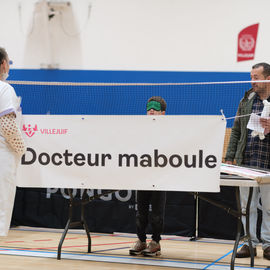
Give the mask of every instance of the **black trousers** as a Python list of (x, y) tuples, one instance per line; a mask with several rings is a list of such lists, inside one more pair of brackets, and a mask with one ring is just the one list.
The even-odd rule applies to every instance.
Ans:
[[(166, 191), (137, 191), (137, 206), (136, 221), (137, 233), (138, 237), (142, 242), (146, 242), (146, 230), (148, 222), (150, 216), (150, 221), (152, 228), (152, 239), (157, 242), (161, 240), (160, 236), (163, 230), (164, 221), (164, 217), (166, 198)], [(149, 215), (149, 207), (150, 203), (152, 207), (151, 215)]]

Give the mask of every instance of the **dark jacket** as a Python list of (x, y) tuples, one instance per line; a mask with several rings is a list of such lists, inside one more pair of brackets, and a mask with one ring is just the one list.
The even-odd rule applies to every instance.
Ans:
[[(232, 128), (229, 145), (228, 146), (226, 155), (225, 160), (228, 161), (233, 161), (235, 160), (237, 165), (241, 165), (243, 161), (244, 153), (247, 141), (247, 137), (248, 133), (247, 126), (250, 116), (245, 116), (243, 117), (235, 118), (234, 124)], [(239, 104), (237, 112), (237, 116), (245, 115), (253, 113), (252, 112), (252, 107), (255, 96), (255, 92), (253, 92), (253, 89), (249, 89), (251, 90), (247, 91), (242, 99)]]

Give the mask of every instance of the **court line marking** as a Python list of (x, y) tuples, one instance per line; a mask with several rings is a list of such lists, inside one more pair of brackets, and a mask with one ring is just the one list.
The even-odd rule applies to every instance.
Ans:
[[(32, 228), (25, 227), (21, 228), (11, 228), (11, 230), (18, 231), (28, 231), (41, 232), (56, 233), (60, 233), (60, 235), (63, 231), (63, 229), (57, 229), (37, 228)], [(116, 233), (111, 234), (97, 233), (90, 233), (91, 238), (93, 238), (105, 236), (119, 237), (132, 238), (137, 238), (136, 234), (129, 234), (116, 232)], [(192, 242), (208, 243), (225, 244), (234, 244), (234, 240), (224, 240), (220, 239), (217, 241), (216, 239), (208, 238), (201, 238), (205, 240), (198, 239), (195, 241), (191, 241)], [(169, 235), (162, 235), (162, 240), (190, 242), (190, 241), (190, 237), (177, 236)], [(83, 230), (70, 230), (69, 229), (68, 234), (78, 234), (85, 235), (85, 231)], [(150, 238), (150, 235), (147, 235), (148, 238)]]
[[(231, 255), (233, 252), (233, 250), (232, 250), (228, 252), (216, 260), (214, 261), (210, 264), (208, 265), (210, 266), (215, 264), (221, 260), (229, 255)], [(244, 244), (240, 244), (239, 246), (238, 244), (238, 248), (242, 247), (243, 245)], [(208, 269), (208, 266), (205, 268), (203, 269)]]
[[(96, 238), (94, 237), (110, 236), (117, 237), (136, 238), (136, 235), (123, 233), (105, 234), (96, 233), (92, 233), (90, 237)], [(44, 228), (45, 229), (27, 228), (16, 228), (15, 230), (27, 231), (48, 232), (48, 233), (53, 232), (61, 233), (62, 230), (58, 229), (52, 231), (52, 230)], [(164, 235), (162, 240), (165, 240), (189, 242), (190, 240), (189, 238), (180, 236)], [(204, 240), (197, 239), (196, 241), (202, 243), (210, 243), (225, 244), (229, 244), (233, 243), (233, 240), (222, 240), (218, 241), (215, 239), (210, 239)], [(210, 269), (219, 261), (227, 256), (233, 252), (231, 251), (229, 252), (213, 262), (209, 264), (205, 263), (205, 269)], [(71, 231), (69, 233), (80, 234), (84, 234), (86, 233), (82, 230)], [(111, 250), (124, 249), (127, 247), (122, 247), (124, 248), (106, 249), (108, 250), (96, 251), (92, 253), (99, 252), (105, 252)], [(108, 243), (106, 244), (98, 244), (92, 246), (101, 245), (115, 245), (116, 243)], [(79, 246), (66, 246), (66, 248), (69, 247), (86, 247), (89, 245), (83, 245)], [(45, 249), (46, 250), (51, 249), (49, 248), (32, 248), (31, 250)], [(118, 244), (127, 243), (131, 243), (129, 242), (124, 242), (120, 243), (117, 243)], [(255, 268), (247, 268), (250, 269), (257, 269)], [(266, 269), (264, 268), (257, 268), (260, 269)], [(28, 249), (23, 249), (26, 250), (30, 250)], [(50, 248), (53, 249), (53, 247)], [(35, 241), (37, 240), (32, 240)]]
[(53, 241), (53, 239), (35, 239), (31, 241), (40, 242), (44, 242), (42, 241), (46, 242), (49, 241)]
[[(219, 258), (213, 262), (209, 263), (208, 261), (208, 263), (204, 261), (205, 265), (206, 264), (204, 268), (202, 269), (210, 269), (210, 267), (214, 265), (222, 259), (231, 254), (232, 253), (232, 249), (231, 251), (224, 255)], [(18, 248), (18, 249), (27, 251), (32, 250), (49, 250), (49, 249), (53, 250), (57, 250), (57, 247), (43, 247), (39, 248)], [(131, 243), (130, 241), (127, 242), (111, 243), (93, 244), (93, 246), (102, 246), (115, 245)], [(97, 254), (100, 253), (113, 250), (127, 249), (130, 247), (121, 247), (123, 248), (118, 248), (106, 249), (92, 252), (92, 254), (95, 253)], [(87, 245), (77, 245), (75, 246), (63, 246), (63, 248), (85, 247), (89, 246)], [(175, 236), (177, 237), (173, 237), (162, 239), (165, 240), (173, 240), (179, 237)], [(49, 240), (47, 239), (43, 239), (44, 241)], [(117, 236), (119, 237), (120, 235), (118, 234)], [(102, 236), (96, 235), (97, 236), (101, 237)], [(35, 241), (39, 241), (37, 240), (32, 240)], [(67, 250), (66, 252), (68, 252)]]
[(124, 249), (128, 249), (131, 247), (127, 246), (129, 247), (122, 247), (116, 248), (106, 249), (93, 251), (90, 253), (96, 254), (105, 252), (110, 251), (120, 250)]
[[(62, 234), (63, 233), (63, 229), (54, 229), (44, 228), (24, 227), (15, 227), (10, 229), (10, 230), (17, 231), (26, 231), (43, 232), (54, 233), (58, 233)], [(137, 238), (137, 234), (126, 233), (117, 232), (113, 233), (90, 233), (91, 237), (92, 238), (105, 236), (120, 237), (133, 238)], [(234, 244), (234, 240), (230, 240), (220, 239), (219, 240), (211, 238), (200, 238), (192, 242), (208, 243), (225, 244)], [(191, 241), (189, 237), (180, 236), (174, 235), (162, 235), (162, 240), (166, 240), (179, 241), (187, 242)], [(73, 229), (72, 229), (68, 231), (68, 234), (76, 234), (85, 235), (85, 231), (82, 229), (77, 230)], [(152, 235), (147, 235), (148, 239)], [(171, 239), (166, 239), (169, 238)]]
[[(10, 247), (6, 246), (8, 247), (2, 247), (2, 249), (9, 250), (15, 249), (18, 250), (23, 250), (25, 251), (30, 250), (57, 250), (58, 248), (58, 246), (50, 247), (32, 247), (28, 248), (20, 247)], [(126, 242), (110, 243), (92, 244), (91, 243), (91, 247), (96, 246), (102, 246), (119, 245), (125, 244), (129, 244), (133, 243), (129, 241), (124, 241)], [(62, 250), (65, 249), (69, 248), (73, 248), (88, 247), (88, 244), (86, 244), (82, 245), (62, 246)], [(126, 249), (130, 247), (127, 247), (121, 248), (123, 247), (120, 248), (108, 249), (103, 250), (105, 251), (109, 250)], [(93, 253), (97, 252), (96, 251), (95, 252), (91, 252)], [(0, 249), (1, 251), (1, 246)]]
[[(117, 256), (90, 254), (75, 254), (73, 253), (61, 252), (61, 259), (80, 260), (115, 263), (132, 264), (146, 265), (157, 266), (170, 267), (181, 268), (198, 269), (202, 269), (210, 264), (182, 261), (173, 260), (150, 258), (145, 258), (147, 257), (139, 258), (121, 256)], [(49, 251), (33, 251), (35, 250), (27, 251), (14, 249), (12, 250), (0, 250), (0, 254), (5, 255), (28, 256), (32, 257), (36, 257), (51, 258), (56, 259), (57, 253)], [(206, 269), (211, 270), (230, 270), (230, 265), (222, 264), (214, 264), (216, 265), (211, 265)], [(265, 267), (255, 267), (235, 266), (235, 269), (244, 270), (252, 270), (250, 269), (256, 270), (265, 269)]]

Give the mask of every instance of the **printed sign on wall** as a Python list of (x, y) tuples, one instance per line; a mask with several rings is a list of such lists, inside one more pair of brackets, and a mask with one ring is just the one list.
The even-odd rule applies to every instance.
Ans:
[(255, 53), (257, 38), (259, 24), (254, 24), (243, 29), (238, 35), (238, 45), (237, 62), (245, 61), (249, 60), (253, 60), (255, 56)]

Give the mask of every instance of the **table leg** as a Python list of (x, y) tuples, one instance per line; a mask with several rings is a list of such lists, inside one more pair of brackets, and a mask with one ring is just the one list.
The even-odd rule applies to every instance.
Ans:
[(87, 196), (87, 190), (84, 190), (82, 197), (81, 212), (81, 220), (87, 236), (88, 240), (88, 253), (91, 253), (91, 239), (89, 229), (87, 223), (85, 219), (85, 203), (83, 202), (86, 202)]
[(239, 215), (237, 217), (237, 230), (236, 237), (235, 241), (232, 255), (231, 260), (230, 269), (233, 270), (234, 270), (235, 260), (238, 247), (240, 239), (242, 227), (242, 223), (241, 219), (242, 215), (242, 211), (241, 206), (239, 192), (239, 188), (238, 186), (235, 190), (236, 196), (236, 200), (237, 208)]
[(249, 189), (249, 193), (248, 200), (246, 208), (246, 215), (245, 213), (246, 219), (246, 234), (248, 241), (251, 258), (250, 262), (250, 266), (253, 267), (254, 267), (254, 252), (251, 241), (250, 234), (250, 222), (249, 217), (251, 201), (253, 193), (253, 187), (250, 187)]
[(198, 197), (199, 193), (197, 192), (194, 193), (195, 207), (195, 223), (194, 236), (190, 238), (190, 241), (194, 241), (198, 240), (199, 236), (198, 238), (199, 226), (199, 195)]
[(91, 239), (87, 223), (85, 219), (85, 205), (90, 202), (87, 199), (86, 193), (87, 195), (87, 190), (84, 190), (83, 193), (82, 198), (81, 198), (79, 203), (81, 207), (81, 220), (76, 222), (72, 222), (73, 217), (73, 213), (74, 199), (71, 189), (67, 189), (70, 197), (69, 212), (69, 217), (67, 223), (63, 232), (58, 246), (57, 259), (60, 260), (61, 258), (61, 249), (67, 233), (70, 228), (72, 228), (83, 225), (84, 229), (85, 229), (88, 240), (88, 253), (92, 252), (91, 251)]

